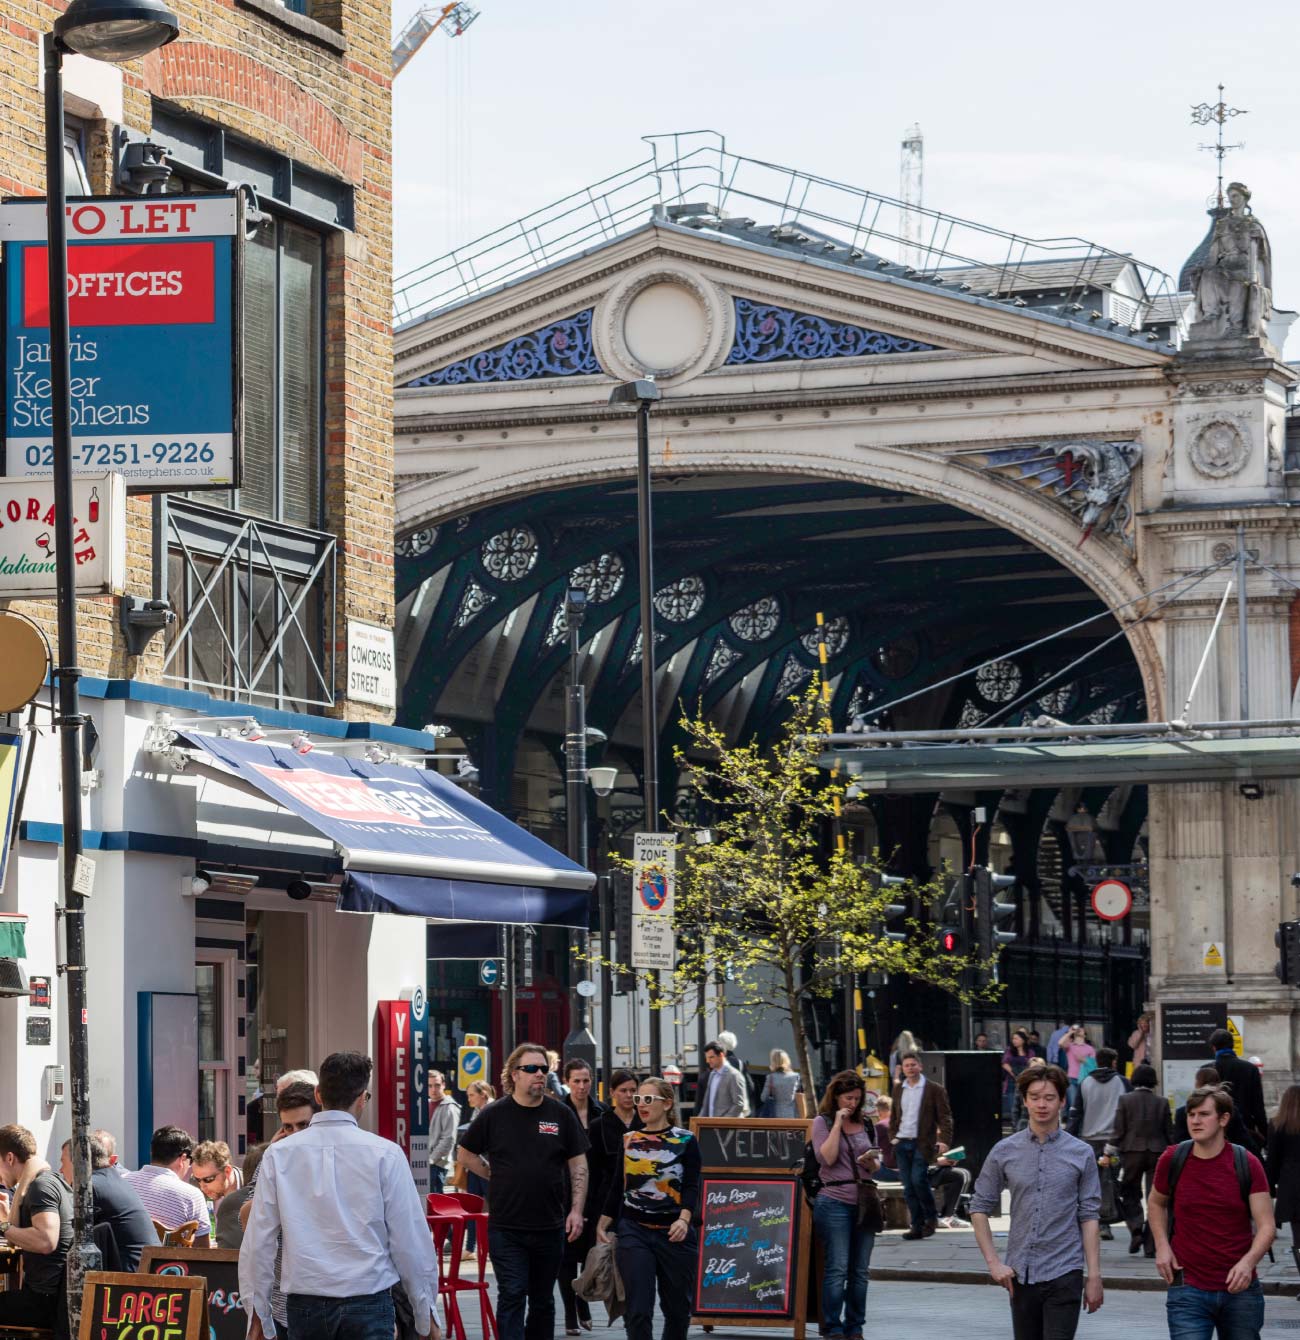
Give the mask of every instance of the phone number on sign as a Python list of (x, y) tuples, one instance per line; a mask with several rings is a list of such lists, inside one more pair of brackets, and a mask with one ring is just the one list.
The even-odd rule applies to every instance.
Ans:
[[(75, 446), (72, 453), (74, 462), (84, 466), (127, 466), (153, 463), (160, 464), (209, 464), (215, 460), (215, 449), (208, 443), (170, 441), (159, 441), (151, 443), (124, 442), (108, 443), (85, 443)], [(25, 450), (26, 463), (29, 467), (53, 466), (53, 444), (27, 446)]]

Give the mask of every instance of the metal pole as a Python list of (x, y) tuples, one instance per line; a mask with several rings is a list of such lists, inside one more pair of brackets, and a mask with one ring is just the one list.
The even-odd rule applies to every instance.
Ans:
[[(566, 604), (569, 645), (569, 679), (566, 697), (565, 776), (567, 842), (570, 858), (585, 869), (588, 865), (586, 794), (587, 782), (585, 701), (580, 662), (580, 635), (583, 613), (577, 592), (570, 592)], [(589, 951), (589, 932), (571, 933), (569, 939), (580, 943), (580, 955), (572, 956), (573, 989), (571, 993), (572, 1011), (571, 1029), (564, 1042), (564, 1058), (582, 1057), (595, 1072), (596, 1052), (595, 1039), (589, 1028), (587, 997), (576, 988), (588, 979), (585, 956)]]
[(1233, 584), (1230, 580), (1227, 584), (1221, 601), (1185, 702), (1180, 717), (1185, 720), (1190, 709), (1191, 703), (1206, 666), (1220, 627), (1232, 589)]
[(93, 1216), (89, 1146), (90, 1125), (84, 915), (83, 896), (73, 887), (83, 848), (81, 808), (81, 725), (78, 685), (72, 461), (69, 371), (70, 367), (62, 55), (52, 33), (44, 36), (48, 276), (58, 652), (56, 725), (60, 746), (63, 838), (62, 904), (65, 944), (64, 978), (67, 1014), (74, 1205), (73, 1237), (66, 1270), (70, 1334), (79, 1335), (85, 1273), (100, 1268), (100, 1255), (90, 1235)]
[[(648, 426), (650, 401), (640, 399), (637, 410), (637, 519), (642, 677), (642, 711), (644, 832), (657, 832), (659, 827), (658, 772), (658, 730), (655, 676), (655, 646), (653, 622), (653, 526)], [(659, 1075), (661, 1071), (660, 1010), (652, 1003), (650, 1009), (649, 1061), (651, 1074)], [(658, 991), (658, 972), (651, 977), (652, 998)]]
[[(1248, 608), (1246, 584), (1246, 570), (1247, 556), (1245, 548), (1244, 526), (1239, 522), (1236, 529), (1237, 539), (1236, 567), (1238, 630), (1239, 713), (1242, 723), (1250, 720), (1250, 696), (1248, 630)], [(1241, 735), (1246, 738), (1249, 734), (1248, 729), (1242, 728)]]
[(503, 924), (501, 931), (505, 969), (501, 1005), (502, 1063), (513, 1050), (516, 1044), (515, 1032), (517, 983), (516, 979), (515, 928), (508, 924)]
[(610, 877), (607, 871), (599, 877), (600, 940), (601, 944), (601, 1055), (602, 1077), (605, 1088), (603, 1096), (608, 1100), (610, 1078), (614, 1068), (614, 1059), (612, 1035), (613, 985), (611, 966), (611, 931), (612, 917)]

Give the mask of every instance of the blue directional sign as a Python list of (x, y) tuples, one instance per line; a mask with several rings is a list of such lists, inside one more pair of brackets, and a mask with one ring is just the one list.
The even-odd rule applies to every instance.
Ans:
[(501, 962), (496, 959), (485, 959), (480, 964), (479, 977), (482, 984), (489, 987), (496, 987), (501, 981)]

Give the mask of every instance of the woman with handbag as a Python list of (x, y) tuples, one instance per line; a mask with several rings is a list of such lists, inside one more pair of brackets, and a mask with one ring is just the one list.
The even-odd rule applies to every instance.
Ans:
[(871, 1124), (864, 1110), (865, 1085), (856, 1071), (842, 1071), (831, 1079), (812, 1126), (811, 1142), (822, 1171), (822, 1185), (813, 1204), (814, 1227), (823, 1245), (824, 1259), (821, 1306), (822, 1336), (839, 1340), (862, 1340), (870, 1259), (876, 1235), (883, 1227), (883, 1218), (874, 1176), (881, 1159)]

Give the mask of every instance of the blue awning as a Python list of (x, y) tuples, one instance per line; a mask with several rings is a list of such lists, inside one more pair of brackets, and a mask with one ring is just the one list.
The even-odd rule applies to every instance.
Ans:
[(588, 897), (596, 877), (433, 770), (377, 763), (316, 751), (303, 756), (291, 749), (182, 731), (183, 741), (284, 809), (298, 816), (334, 844), (345, 872), (339, 907), (346, 911), (394, 913), (465, 922), (587, 927)]

